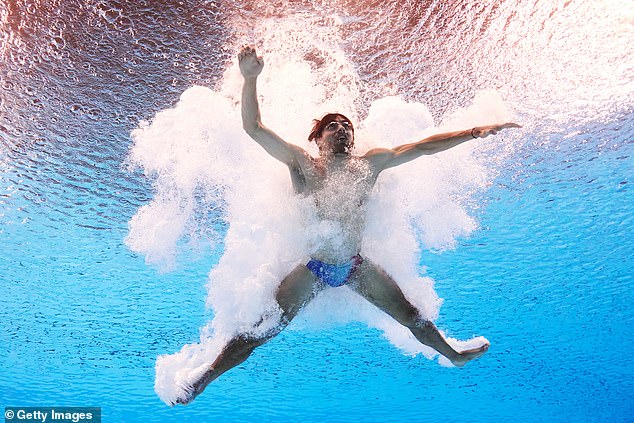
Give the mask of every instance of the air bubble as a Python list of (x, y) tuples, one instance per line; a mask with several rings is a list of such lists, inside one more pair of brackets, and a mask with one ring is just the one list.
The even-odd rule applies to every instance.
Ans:
[(61, 35), (63, 31), (67, 28), (67, 24), (64, 20), (60, 18), (56, 18), (52, 23), (50, 27), (49, 32), (51, 35)]

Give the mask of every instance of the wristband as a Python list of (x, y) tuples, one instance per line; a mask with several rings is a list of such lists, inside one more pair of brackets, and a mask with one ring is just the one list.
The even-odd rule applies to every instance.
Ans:
[(474, 135), (474, 130), (476, 129), (475, 127), (471, 130), (471, 134), (474, 139), (478, 138)]

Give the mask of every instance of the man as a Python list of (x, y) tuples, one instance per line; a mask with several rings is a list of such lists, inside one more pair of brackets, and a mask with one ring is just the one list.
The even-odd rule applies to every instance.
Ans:
[(447, 343), (433, 323), (421, 317), (418, 310), (409, 302), (393, 279), (378, 266), (360, 255), (361, 240), (365, 215), (364, 205), (379, 175), (383, 170), (403, 164), (419, 157), (443, 151), (469, 140), (485, 137), (502, 129), (520, 126), (512, 123), (488, 126), (430, 136), (424, 140), (390, 149), (376, 148), (361, 156), (351, 154), (354, 143), (354, 129), (351, 121), (341, 114), (328, 114), (314, 124), (308, 140), (317, 142), (320, 157), (312, 158), (303, 148), (286, 142), (261, 123), (256, 86), (257, 78), (263, 68), (263, 59), (257, 56), (254, 47), (244, 47), (239, 54), (239, 66), (244, 79), (241, 110), (244, 129), (266, 152), (289, 167), (293, 188), (297, 194), (308, 195), (314, 198), (319, 218), (333, 225), (332, 236), (323, 240), (310, 260), (297, 266), (281, 283), (275, 297), (283, 314), (276, 328), (262, 336), (241, 334), (230, 340), (218, 357), (192, 385), (185, 388), (186, 396), (177, 402), (187, 404), (212, 381), (225, 372), (246, 360), (253, 350), (279, 333), (311, 299), (328, 286), (335, 287), (346, 285), (409, 329), (420, 342), (433, 348), (457, 366), (461, 366), (485, 353), (489, 346), (488, 342), (477, 348), (457, 352)]

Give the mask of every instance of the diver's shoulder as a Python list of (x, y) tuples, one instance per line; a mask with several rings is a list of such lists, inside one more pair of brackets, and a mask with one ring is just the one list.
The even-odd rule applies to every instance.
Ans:
[(394, 153), (392, 149), (381, 147), (377, 147), (369, 150), (361, 157), (370, 160), (375, 160), (393, 156)]
[(380, 147), (376, 147), (378, 148), (373, 148), (366, 152), (361, 158), (365, 160), (373, 167), (377, 167), (381, 168), (383, 165), (394, 157), (394, 152), (392, 149)]

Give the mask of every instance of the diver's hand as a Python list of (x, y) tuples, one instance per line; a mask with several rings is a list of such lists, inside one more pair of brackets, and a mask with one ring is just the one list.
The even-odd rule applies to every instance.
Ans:
[(471, 135), (475, 138), (483, 138), (489, 135), (494, 135), (498, 132), (503, 129), (510, 128), (519, 128), (522, 126), (515, 123), (508, 122), (510, 123), (490, 125), (477, 127), (473, 128)]
[(258, 76), (261, 72), (263, 68), (264, 64), (263, 58), (256, 55), (255, 47), (251, 46), (244, 46), (241, 50), (238, 55), (240, 71), (245, 78), (254, 78)]

